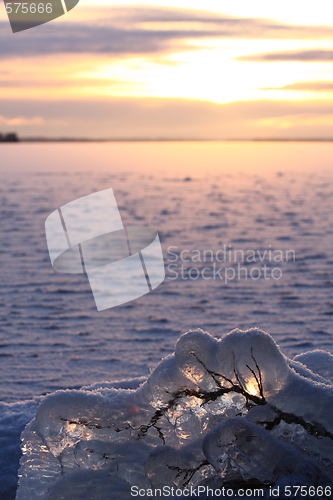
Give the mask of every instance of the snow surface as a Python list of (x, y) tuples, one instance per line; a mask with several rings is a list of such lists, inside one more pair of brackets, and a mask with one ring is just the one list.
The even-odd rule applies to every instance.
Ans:
[[(22, 433), (22, 455), (17, 500), (118, 500), (130, 498), (131, 485), (146, 489), (172, 485), (180, 488), (202, 485), (262, 485), (268, 498), (268, 485), (333, 485), (333, 391), (331, 381), (317, 375), (297, 361), (293, 362), (283, 355), (271, 336), (256, 327), (245, 332), (235, 329), (219, 341), (202, 330), (189, 331), (178, 340), (174, 354), (164, 359), (136, 390), (139, 381), (132, 382), (132, 387), (121, 384), (116, 388), (107, 383), (80, 390), (59, 391), (41, 399), (35, 416)], [(17, 422), (24, 423), (22, 412), (16, 406)], [(36, 408), (37, 402), (30, 403), (30, 417)]]
[(304, 365), (313, 372), (317, 373), (328, 380), (333, 381), (333, 355), (325, 351), (319, 350), (315, 350), (313, 351), (309, 351), (296, 356), (294, 359)]
[(17, 473), (19, 465), (19, 460), (21, 455), (20, 444), (20, 436), (23, 430), (30, 420), (35, 416), (36, 410), (41, 398), (37, 398), (26, 402), (11, 404), (0, 403), (0, 496), (1, 500), (10, 500), (14, 499), (17, 486)]

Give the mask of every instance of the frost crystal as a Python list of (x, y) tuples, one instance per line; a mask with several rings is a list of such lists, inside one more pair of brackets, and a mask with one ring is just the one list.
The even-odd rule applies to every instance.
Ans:
[(269, 485), (290, 484), (333, 485), (333, 398), (331, 357), (321, 353), (299, 356), (296, 361), (287, 360), (268, 334), (258, 329), (246, 331), (234, 330), (219, 341), (201, 330), (191, 331), (181, 337), (176, 346), (175, 353), (162, 361), (146, 381), (136, 390), (97, 388), (84, 391), (60, 391), (44, 398), (38, 408), (35, 419), (28, 425), (22, 435), (22, 452), (17, 500), (76, 500), (114, 500), (130, 498), (131, 485), (145, 489), (172, 486), (179, 488), (203, 485), (260, 485), (267, 490)]

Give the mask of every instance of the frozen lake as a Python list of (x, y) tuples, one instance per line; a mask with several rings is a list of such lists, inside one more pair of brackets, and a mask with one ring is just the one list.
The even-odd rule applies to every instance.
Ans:
[[(1, 401), (13, 402), (65, 388), (76, 388), (104, 380), (112, 381), (148, 375), (160, 359), (173, 352), (175, 343), (184, 331), (199, 327), (219, 338), (234, 328), (248, 329), (257, 326), (270, 333), (286, 355), (293, 357), (299, 353), (317, 348), (333, 352), (333, 287), (333, 250), (332, 181), (333, 143), (185, 143), (26, 143), (1, 145), (1, 264), (0, 313)], [(53, 271), (47, 251), (44, 226), (45, 218), (60, 206), (80, 197), (107, 188), (113, 188), (124, 225), (147, 225), (158, 230), (164, 254), (167, 276), (163, 284), (151, 293), (128, 304), (101, 312), (97, 311), (86, 275), (57, 274)], [(239, 275), (233, 252), (237, 250), (242, 270)], [(263, 273), (264, 264), (269, 268), (265, 277)]]

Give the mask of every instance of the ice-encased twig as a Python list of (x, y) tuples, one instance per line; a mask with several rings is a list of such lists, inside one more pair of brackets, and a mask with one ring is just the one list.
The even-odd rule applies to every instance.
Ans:
[[(35, 422), (25, 430), (17, 500), (89, 499), (98, 493), (99, 500), (128, 499), (131, 485), (147, 488), (167, 483), (181, 487), (202, 484), (217, 477), (221, 481), (256, 481), (273, 484), (288, 475), (302, 474), (302, 470), (311, 467), (333, 477), (333, 422), (332, 415), (333, 395), (331, 383), (298, 364), (301, 375), (295, 372), (292, 364), (281, 352), (270, 336), (257, 328), (244, 332), (236, 329), (219, 340), (200, 330), (190, 331), (179, 339), (174, 353), (159, 364), (145, 383), (135, 390), (96, 389), (92, 391), (60, 391), (44, 398), (37, 411)], [(286, 464), (282, 457), (294, 449), (294, 460)], [(251, 435), (256, 446), (247, 446)], [(230, 434), (236, 443), (230, 442)]]

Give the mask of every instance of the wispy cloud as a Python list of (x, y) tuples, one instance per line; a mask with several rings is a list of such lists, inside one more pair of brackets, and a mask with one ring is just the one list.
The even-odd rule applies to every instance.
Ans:
[[(237, 138), (270, 137), (327, 137), (332, 135), (333, 107), (329, 92), (333, 91), (333, 73), (328, 64), (311, 64), (331, 62), (333, 58), (333, 26), (286, 25), (274, 20), (230, 16), (191, 9), (128, 6), (78, 9), (78, 15), (14, 35), (6, 36), (0, 46), (0, 57), (3, 61), (0, 77), (0, 123), (4, 129), (15, 128), (20, 135), (128, 138)], [(282, 72), (279, 64), (264, 64), (290, 60), (288, 72)], [(246, 61), (259, 61), (255, 72)], [(298, 60), (305, 64), (291, 64)], [(313, 91), (308, 95), (300, 91)]]
[[(59, 23), (57, 32), (51, 25), (9, 38), (0, 47), (0, 57), (27, 56), (34, 56), (61, 53), (97, 53), (121, 56), (141, 54), (145, 55), (179, 51), (191, 49), (185, 41), (205, 39), (228, 39), (232, 38), (243, 39), (333, 39), (333, 28), (328, 26), (305, 26), (287, 25), (270, 20), (260, 19), (240, 18), (188, 9), (136, 7), (97, 9), (89, 22), (85, 17), (82, 21)], [(262, 54), (263, 60), (278, 60), (276, 54)]]
[(11, 118), (6, 117), (0, 115), (0, 125), (18, 126), (22, 125), (26, 126), (27, 125), (31, 126), (32, 125), (41, 125), (45, 122), (44, 121), (41, 117), (37, 116), (38, 117), (31, 117), (18, 116)]
[[(14, 124), (14, 120), (21, 120), (21, 124), (17, 123), (16, 130), (23, 136), (32, 135), (58, 137), (119, 138), (195, 138), (199, 139), (230, 138), (309, 137), (332, 137), (333, 111), (333, 101), (315, 102), (264, 101), (246, 102), (237, 102), (220, 105), (203, 101), (196, 101), (177, 99), (135, 99), (124, 98), (120, 99), (42, 101), (29, 99), (0, 100), (0, 105), (7, 124)], [(36, 117), (42, 121), (38, 125)]]
[(243, 61), (260, 62), (286, 62), (291, 61), (298, 62), (329, 62), (333, 61), (333, 50), (319, 49), (311, 49), (309, 50), (286, 51), (280, 52), (266, 53), (250, 55), (243, 56), (237, 57), (237, 60)]
[(328, 92), (333, 91), (333, 81), (308, 81), (306, 82), (299, 82), (292, 84), (286, 85), (282, 87), (270, 87), (262, 88), (259, 90), (284, 90), (299, 91)]

